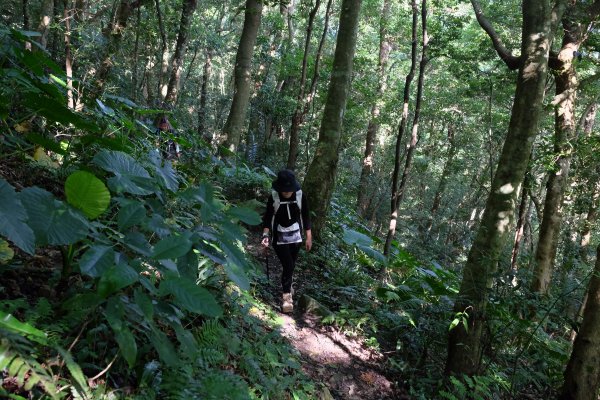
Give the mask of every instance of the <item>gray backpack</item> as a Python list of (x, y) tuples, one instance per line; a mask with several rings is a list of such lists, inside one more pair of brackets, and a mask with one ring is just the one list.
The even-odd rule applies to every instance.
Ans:
[(290, 201), (283, 201), (281, 200), (277, 191), (273, 190), (272, 193), (274, 210), (271, 223), (271, 227), (274, 231), (274, 221), (278, 210), (281, 205), (287, 205), (288, 216), (291, 220), (291, 215), (289, 209), (289, 204), (297, 204), (300, 212), (300, 226), (302, 231), (303, 229), (302, 206), (302, 190), (296, 191), (296, 200)]

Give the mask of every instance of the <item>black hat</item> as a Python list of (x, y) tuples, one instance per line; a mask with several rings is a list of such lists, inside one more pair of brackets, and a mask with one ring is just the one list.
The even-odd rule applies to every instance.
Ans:
[(272, 187), (275, 191), (280, 192), (294, 192), (300, 190), (300, 186), (296, 179), (293, 171), (285, 169), (278, 172), (277, 179), (272, 183)]

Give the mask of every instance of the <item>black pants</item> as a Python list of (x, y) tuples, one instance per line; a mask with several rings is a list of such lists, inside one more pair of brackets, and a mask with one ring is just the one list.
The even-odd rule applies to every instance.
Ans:
[(291, 289), (293, 273), (295, 268), (295, 264), (297, 259), (300, 247), (300, 243), (296, 243), (294, 244), (285, 244), (281, 245), (277, 244), (274, 245), (274, 249), (281, 263), (283, 268), (282, 277), (282, 283), (283, 293), (290, 293)]

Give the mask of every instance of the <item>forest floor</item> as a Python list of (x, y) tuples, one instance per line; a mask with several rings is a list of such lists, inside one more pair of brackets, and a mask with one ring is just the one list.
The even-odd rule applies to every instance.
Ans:
[[(268, 286), (261, 288), (263, 298), (281, 318), (280, 332), (299, 353), (302, 361), (302, 369), (314, 382), (322, 384), (324, 388), (320, 400), (341, 399), (347, 400), (396, 399), (409, 399), (397, 390), (391, 379), (381, 367), (385, 362), (385, 355), (364, 345), (361, 337), (349, 337), (332, 326), (322, 325), (319, 317), (299, 305), (299, 299), (305, 296), (302, 283), (319, 277), (310, 276), (306, 270), (297, 267), (294, 278), (294, 312), (290, 314), (280, 313), (282, 295), (280, 282), (282, 267), (272, 249), (269, 249), (269, 270)], [(265, 255), (258, 239), (251, 239), (246, 249), (265, 265)]]

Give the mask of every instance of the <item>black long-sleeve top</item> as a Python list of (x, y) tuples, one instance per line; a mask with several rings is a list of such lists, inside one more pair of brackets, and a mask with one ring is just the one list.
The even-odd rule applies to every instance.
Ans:
[[(311, 229), (310, 213), (307, 199), (305, 194), (303, 192), (301, 204), (301, 211), (296, 203), (290, 204), (280, 204), (279, 208), (275, 217), (273, 227), (271, 224), (274, 211), (274, 202), (272, 193), (268, 198), (266, 212), (263, 217), (263, 227), (271, 230), (271, 235), (277, 225), (281, 225), (283, 227), (288, 227), (297, 221), (306, 231)], [(279, 197), (281, 202), (292, 201), (296, 201), (296, 192), (294, 192), (290, 198), (284, 198), (280, 193)], [(289, 207), (289, 217), (288, 214), (288, 205)]]

